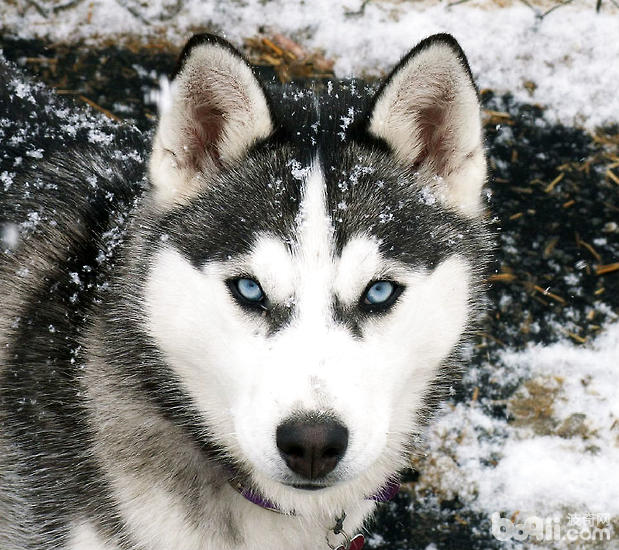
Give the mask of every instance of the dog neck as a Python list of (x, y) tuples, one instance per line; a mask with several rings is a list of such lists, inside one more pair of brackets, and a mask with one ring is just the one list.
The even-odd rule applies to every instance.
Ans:
[[(233, 478), (230, 483), (234, 489), (246, 499), (254, 504), (268, 510), (278, 513), (288, 515), (295, 515), (295, 512), (284, 512), (274, 503), (259, 493), (246, 487), (238, 478)], [(391, 479), (374, 494), (366, 499), (380, 503), (387, 502), (393, 499), (400, 489), (400, 484), (396, 479)]]
[[(361, 533), (351, 536), (343, 530), (343, 523), (346, 516), (346, 512), (342, 511), (341, 515), (334, 520), (334, 526), (328, 532), (325, 538), (327, 545), (334, 550), (361, 550), (364, 545), (364, 537)], [(284, 512), (276, 504), (257, 492), (247, 488), (237, 478), (230, 481), (231, 486), (248, 501), (264, 509), (283, 515), (296, 516), (295, 512)], [(400, 483), (395, 479), (391, 479), (374, 494), (366, 499), (379, 503), (391, 501), (399, 491), (400, 487)], [(342, 536), (345, 542), (335, 547), (329, 543), (329, 535)]]

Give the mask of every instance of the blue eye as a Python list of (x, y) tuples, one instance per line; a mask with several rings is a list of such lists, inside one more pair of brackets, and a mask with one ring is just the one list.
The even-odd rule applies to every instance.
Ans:
[(264, 294), (258, 282), (252, 279), (246, 278), (240, 278), (235, 281), (236, 288), (241, 297), (250, 302), (258, 303), (264, 298)]
[(378, 281), (371, 286), (367, 291), (365, 296), (368, 303), (373, 304), (380, 304), (386, 302), (390, 298), (393, 293), (395, 288), (392, 282), (386, 281)]
[(390, 281), (380, 280), (370, 284), (362, 298), (361, 304), (367, 311), (378, 311), (385, 310), (393, 304), (403, 289), (404, 288)]

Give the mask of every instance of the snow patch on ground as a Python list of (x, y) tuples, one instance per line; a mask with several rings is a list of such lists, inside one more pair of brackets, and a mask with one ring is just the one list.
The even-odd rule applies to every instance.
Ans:
[(549, 119), (569, 125), (576, 123), (591, 127), (616, 121), (619, 114), (619, 95), (615, 93), (619, 72), (618, 13), (604, 12), (597, 14), (591, 2), (563, 6), (541, 19), (528, 6), (518, 5), (497, 9), (462, 4), (458, 6), (412, 2), (395, 3), (378, 1), (362, 4), (361, 0), (315, 0), (311, 1), (253, 0), (223, 2), (184, 1), (176, 14), (171, 0), (156, 0), (144, 5), (136, 1), (95, 0), (77, 3), (74, 7), (43, 15), (31, 5), (4, 3), (0, 8), (0, 28), (25, 38), (44, 37), (53, 41), (78, 41), (95, 42), (120, 35), (131, 36), (141, 39), (166, 39), (180, 47), (195, 29), (216, 29), (240, 46), (243, 38), (257, 35), (261, 29), (287, 34), (310, 48), (323, 49), (336, 60), (335, 70), (338, 76), (381, 75), (422, 38), (437, 32), (450, 32), (458, 39), (466, 52), (480, 87), (512, 92), (518, 100), (546, 105)]
[[(521, 377), (518, 389), (503, 403), (479, 400), (456, 404), (430, 428), (427, 462), (421, 467), (421, 480), (443, 499), (459, 498), (467, 507), (489, 517), (497, 511), (507, 518), (517, 516), (521, 522), (528, 517), (560, 517), (565, 528), (569, 515), (606, 514), (615, 525), (619, 518), (619, 403), (617, 397), (619, 358), (619, 322), (614, 322), (588, 347), (561, 342), (548, 346), (533, 346), (522, 352), (504, 351), (496, 368), (485, 366), (497, 372), (491, 381), (496, 384), (513, 384), (513, 376)], [(488, 415), (488, 406), (505, 404), (509, 412), (507, 421)], [(503, 380), (503, 369), (510, 373), (511, 379)], [(552, 548), (564, 548), (560, 543), (555, 543)]]
[[(487, 477), (480, 493), (480, 500), (498, 509), (546, 510), (550, 507), (575, 506), (598, 512), (608, 512), (619, 517), (619, 486), (617, 482), (619, 469), (619, 401), (617, 397), (619, 358), (619, 322), (609, 326), (590, 347), (576, 346), (570, 343), (559, 343), (548, 346), (534, 346), (524, 352), (504, 354), (503, 360), (508, 368), (530, 373), (529, 380), (537, 377), (554, 378), (557, 383), (557, 391), (552, 403), (552, 419), (558, 423), (555, 431), (562, 435), (538, 435), (528, 439), (512, 438), (503, 449), (504, 458), (500, 460), (492, 475)], [(529, 429), (525, 423), (517, 435), (526, 436)]]

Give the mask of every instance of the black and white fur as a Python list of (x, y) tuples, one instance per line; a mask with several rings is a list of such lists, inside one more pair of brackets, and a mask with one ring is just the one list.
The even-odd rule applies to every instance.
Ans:
[[(478, 316), (483, 272), (489, 249), (481, 196), (485, 167), (478, 97), (464, 54), (452, 36), (436, 35), (415, 46), (375, 93), (359, 82), (328, 83), (312, 92), (260, 83), (243, 57), (222, 39), (201, 34), (187, 44), (161, 112), (144, 183), (141, 160), (121, 153), (135, 147), (139, 137), (106, 145), (80, 145), (51, 153), (1, 194), (2, 253), (0, 267), (0, 549), (5, 550), (200, 550), (328, 548), (325, 536), (344, 510), (346, 531), (355, 533), (376, 506), (369, 498), (406, 465), (415, 440), (432, 409), (457, 378), (458, 349)], [(278, 453), (275, 430), (289, 419), (334, 419), (349, 431), (348, 448), (336, 467), (309, 489)], [(374, 280), (394, 280), (402, 291), (390, 309), (372, 312), (360, 304), (367, 286)], [(260, 312), (241, 305), (228, 285), (237, 276), (258, 280), (269, 301)], [(282, 514), (266, 510), (244, 499), (229, 483), (232, 476), (276, 504)], [(10, 114), (27, 118), (6, 94)]]

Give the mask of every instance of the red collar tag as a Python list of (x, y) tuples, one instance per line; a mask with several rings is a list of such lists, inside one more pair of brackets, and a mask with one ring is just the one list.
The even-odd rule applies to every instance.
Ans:
[(336, 548), (336, 550), (363, 550), (365, 540), (363, 534), (358, 534), (351, 539), (350, 543), (346, 546), (342, 545)]

